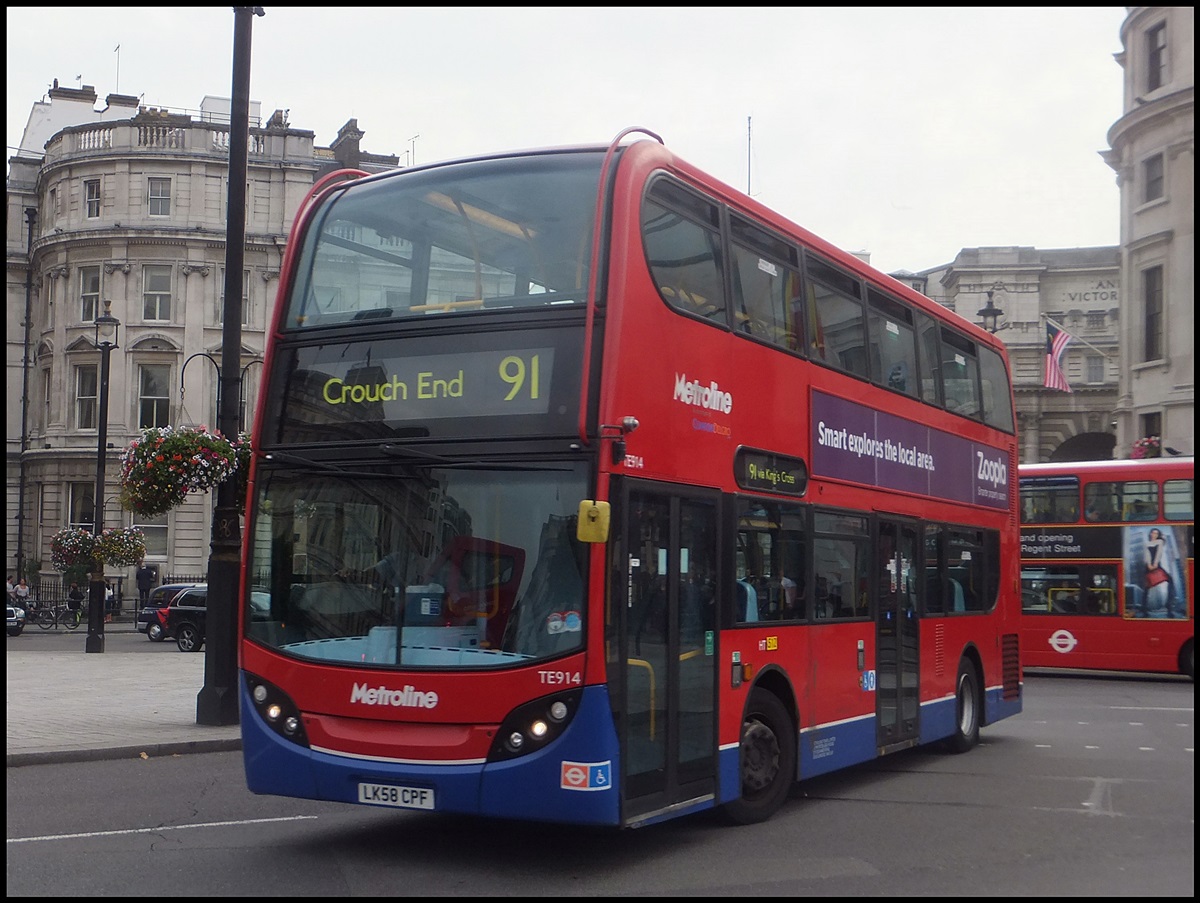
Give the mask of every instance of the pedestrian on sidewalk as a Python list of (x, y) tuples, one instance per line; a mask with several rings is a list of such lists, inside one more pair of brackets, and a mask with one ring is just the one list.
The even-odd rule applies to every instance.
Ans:
[(139, 593), (139, 600), (141, 607), (148, 604), (149, 595), (154, 586), (156, 575), (155, 569), (149, 565), (143, 559), (136, 573), (136, 582)]

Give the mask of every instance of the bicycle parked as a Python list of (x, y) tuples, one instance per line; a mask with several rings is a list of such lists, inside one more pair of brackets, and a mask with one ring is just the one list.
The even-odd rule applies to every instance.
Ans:
[(44, 630), (59, 626), (69, 630), (74, 630), (78, 628), (84, 617), (83, 608), (73, 609), (66, 607), (44, 607), (36, 614), (36, 623)]

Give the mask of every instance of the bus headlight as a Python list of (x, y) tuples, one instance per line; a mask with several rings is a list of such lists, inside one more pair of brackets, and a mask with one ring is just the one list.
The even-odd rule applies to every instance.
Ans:
[(576, 689), (529, 702), (513, 710), (504, 720), (497, 732), (488, 756), (488, 762), (501, 761), (532, 753), (544, 748), (563, 733), (578, 708), (582, 694), (581, 690)]
[(247, 672), (245, 676), (250, 688), (250, 694), (256, 712), (266, 725), (282, 737), (305, 747), (309, 745), (298, 708), (286, 694), (277, 687), (261, 678)]

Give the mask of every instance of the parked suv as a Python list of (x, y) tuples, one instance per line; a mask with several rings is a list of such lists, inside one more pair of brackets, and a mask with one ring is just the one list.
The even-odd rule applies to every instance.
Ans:
[(201, 584), (178, 583), (161, 585), (150, 590), (147, 602), (139, 611), (136, 623), (136, 630), (146, 634), (150, 641), (159, 642), (167, 638), (163, 630), (167, 608), (172, 598), (183, 590), (194, 587)]
[(189, 586), (183, 589), (172, 597), (167, 608), (161, 613), (164, 637), (174, 637), (180, 652), (199, 652), (205, 642), (207, 584)]

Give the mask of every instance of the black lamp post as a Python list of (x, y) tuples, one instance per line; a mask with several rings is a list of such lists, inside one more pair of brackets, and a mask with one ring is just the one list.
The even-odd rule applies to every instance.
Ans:
[[(96, 480), (94, 494), (94, 512), (93, 537), (98, 541), (103, 529), (103, 522), (109, 395), (110, 356), (117, 343), (120, 321), (111, 315), (111, 300), (104, 300), (104, 313), (95, 318), (95, 345), (101, 354), (99, 393)], [(86, 653), (103, 653), (105, 642), (104, 625), (106, 593), (106, 585), (104, 575), (105, 563), (97, 542), (93, 557), (89, 591), (88, 630), (85, 649)]]
[(997, 322), (999, 317), (1003, 316), (1004, 311), (994, 305), (993, 297), (994, 291), (990, 289), (986, 292), (987, 298), (987, 305), (976, 313), (981, 319), (983, 328), (994, 334), (998, 331)]

